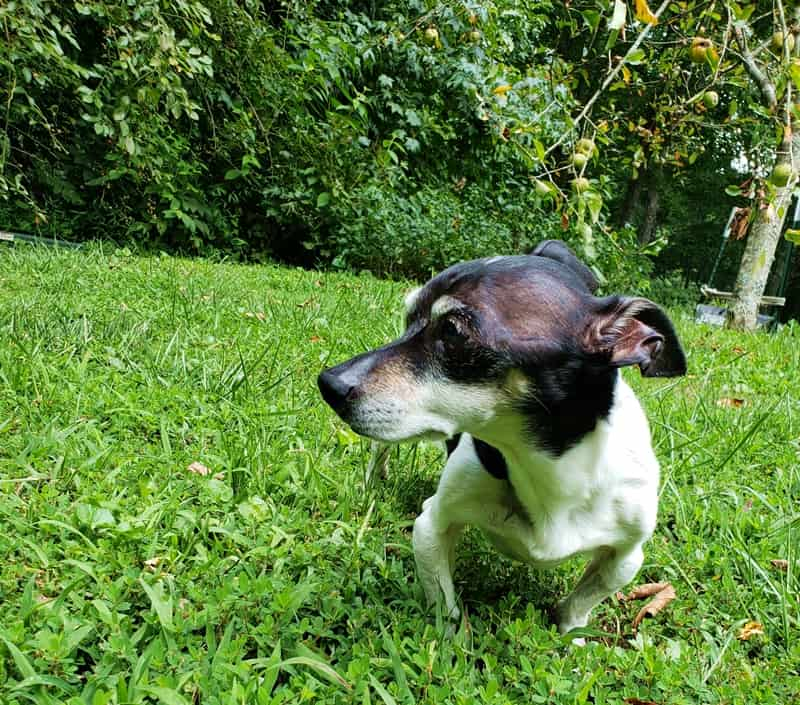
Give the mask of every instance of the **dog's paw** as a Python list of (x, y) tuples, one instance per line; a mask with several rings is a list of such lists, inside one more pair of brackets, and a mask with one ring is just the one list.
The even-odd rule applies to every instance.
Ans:
[[(569, 604), (565, 601), (558, 604), (550, 613), (552, 623), (556, 624), (560, 634), (565, 635), (575, 629), (586, 627), (588, 623), (588, 615), (575, 615), (569, 608)], [(585, 640), (577, 638), (572, 641), (577, 645), (585, 645)]]

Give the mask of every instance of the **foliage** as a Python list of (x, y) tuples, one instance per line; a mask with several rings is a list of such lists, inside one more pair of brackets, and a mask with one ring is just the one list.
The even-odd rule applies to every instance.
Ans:
[[(661, 703), (790, 703), (798, 691), (798, 468), (796, 371), (800, 363), (799, 328), (788, 326), (773, 336), (744, 337), (674, 318), (690, 357), (690, 377), (662, 382), (627, 375), (648, 412), (662, 469), (661, 516), (638, 581), (671, 581), (679, 598), (633, 636), (630, 625), (639, 607), (608, 599), (597, 611), (586, 648), (574, 648), (551, 628), (545, 612), (580, 574), (581, 562), (537, 572), (500, 558), (482, 535), (470, 531), (460, 547), (456, 578), (467, 619), (450, 630), (441, 615), (426, 610), (415, 572), (408, 531), (423, 498), (432, 493), (443, 459), (435, 446), (400, 447), (393, 452), (388, 480), (372, 488), (363, 485), (368, 449), (322, 403), (313, 381), (320, 368), (396, 335), (405, 286), (364, 276), (328, 275), (272, 266), (247, 267), (165, 256), (146, 259), (96, 247), (78, 252), (5, 248), (0, 259), (0, 499), (3, 609), (0, 615), (0, 690), (5, 703), (363, 703), (615, 703), (636, 699)], [(747, 621), (761, 622), (763, 633), (740, 641), (739, 632)], [(770, 561), (788, 560), (786, 573)]]
[[(729, 206), (770, 197), (764, 181), (774, 157), (774, 127), (785, 117), (766, 105), (734, 34), (738, 30), (782, 99), (797, 91), (797, 61), (771, 47), (769, 38), (781, 21), (771, 3), (669, 5), (656, 23), (647, 2), (580, 0), (571, 3), (462, 0), (263, 2), (252, 0), (150, 0), (136, 4), (99, 0), (57, 4), (47, 0), (11, 0), (0, 8), (4, 116), (0, 123), (0, 226), (70, 238), (109, 237), (158, 248), (370, 269), (376, 273), (420, 276), (460, 258), (524, 250), (529, 243), (560, 233), (611, 279), (637, 288), (646, 281), (654, 251), (663, 250), (659, 272), (681, 268), (702, 279)], [(642, 237), (645, 207), (626, 208), (626, 194), (637, 179), (662, 196), (654, 232)], [(633, 212), (641, 241), (657, 240), (647, 255), (627, 233), (621, 212)], [(702, 62), (691, 58), (696, 36), (713, 46)], [(797, 19), (786, 16), (787, 31), (797, 33)]]

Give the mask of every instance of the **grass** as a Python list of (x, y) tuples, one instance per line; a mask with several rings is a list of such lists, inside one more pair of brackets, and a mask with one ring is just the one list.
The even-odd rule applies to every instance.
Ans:
[[(453, 631), (437, 613), (427, 611), (414, 572), (409, 529), (423, 499), (433, 491), (442, 460), (434, 446), (398, 447), (387, 482), (364, 488), (367, 445), (346, 429), (319, 400), (314, 378), (321, 367), (391, 338), (399, 329), (403, 286), (363, 276), (329, 275), (272, 266), (250, 267), (168, 257), (142, 258), (99, 246), (80, 253), (10, 246), (0, 250), (0, 528), (0, 701), (7, 703), (385, 703), (787, 703), (800, 692), (800, 620), (798, 383), (800, 328), (747, 336), (695, 326), (684, 314), (675, 317), (691, 361), (688, 379), (652, 382), (626, 372), (648, 409), (663, 475), (660, 520), (637, 582), (672, 581), (679, 599), (633, 634), (630, 624), (639, 606), (609, 599), (597, 610), (588, 646), (576, 649), (557, 635), (544, 614), (580, 572), (580, 561), (540, 573), (497, 557), (477, 532), (467, 532), (456, 577), (467, 616)], [(738, 639), (745, 622), (760, 622), (764, 633)], [(198, 461), (209, 473), (187, 469)]]

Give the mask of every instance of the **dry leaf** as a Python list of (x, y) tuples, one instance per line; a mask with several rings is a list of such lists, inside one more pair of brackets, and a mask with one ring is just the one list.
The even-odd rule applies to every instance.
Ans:
[(658, 19), (651, 11), (646, 0), (635, 0), (635, 13), (637, 18), (643, 22), (654, 25), (658, 23)]
[(779, 570), (786, 572), (788, 571), (789, 564), (788, 560), (784, 559), (772, 559), (770, 562), (772, 566)]
[(623, 702), (629, 705), (660, 705), (653, 701), (642, 700), (638, 698), (625, 698)]
[(764, 635), (763, 626), (760, 622), (754, 621), (749, 621), (741, 628), (737, 638), (745, 641), (750, 639), (755, 635)]
[(159, 565), (161, 561), (161, 557), (154, 557), (144, 561), (144, 566), (148, 569), (154, 572)]
[(735, 398), (722, 398), (717, 400), (717, 405), (722, 407), (733, 408), (738, 408), (742, 407), (745, 403), (745, 399)]
[(311, 335), (310, 342), (312, 343), (316, 343), (321, 341), (322, 339), (320, 336), (314, 335), (312, 337)]
[(623, 598), (625, 601), (638, 600), (653, 596), (671, 584), (664, 582), (660, 582), (658, 583), (650, 583), (641, 585), (635, 588), (628, 596)]
[(264, 321), (266, 317), (264, 313), (259, 311), (259, 312), (252, 313), (254, 312), (246, 312), (245, 311), (244, 316), (250, 318), (255, 318), (259, 320), (260, 321)]
[(211, 477), (215, 480), (221, 481), (224, 480), (225, 475), (224, 472), (218, 472)]
[[(634, 619), (632, 625), (634, 633), (637, 631), (638, 627), (645, 618), (655, 616), (660, 612), (672, 601), (677, 597), (673, 586), (669, 583), (657, 583), (644, 586), (651, 590), (656, 586), (661, 586), (661, 589), (656, 592), (652, 600), (641, 609)], [(649, 596), (645, 593), (642, 597)], [(636, 589), (634, 593), (639, 592)]]
[(195, 461), (189, 465), (187, 469), (188, 471), (201, 476), (207, 476), (211, 471), (206, 466), (199, 462)]
[(734, 240), (743, 240), (747, 233), (751, 213), (750, 208), (737, 208), (730, 226), (730, 233), (729, 237)]

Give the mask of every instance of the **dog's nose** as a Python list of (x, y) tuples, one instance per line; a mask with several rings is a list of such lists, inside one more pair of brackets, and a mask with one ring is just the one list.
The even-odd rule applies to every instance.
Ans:
[(324, 370), (318, 377), (318, 386), (325, 401), (336, 411), (341, 409), (353, 387), (343, 380), (342, 376), (335, 373), (330, 370)]

